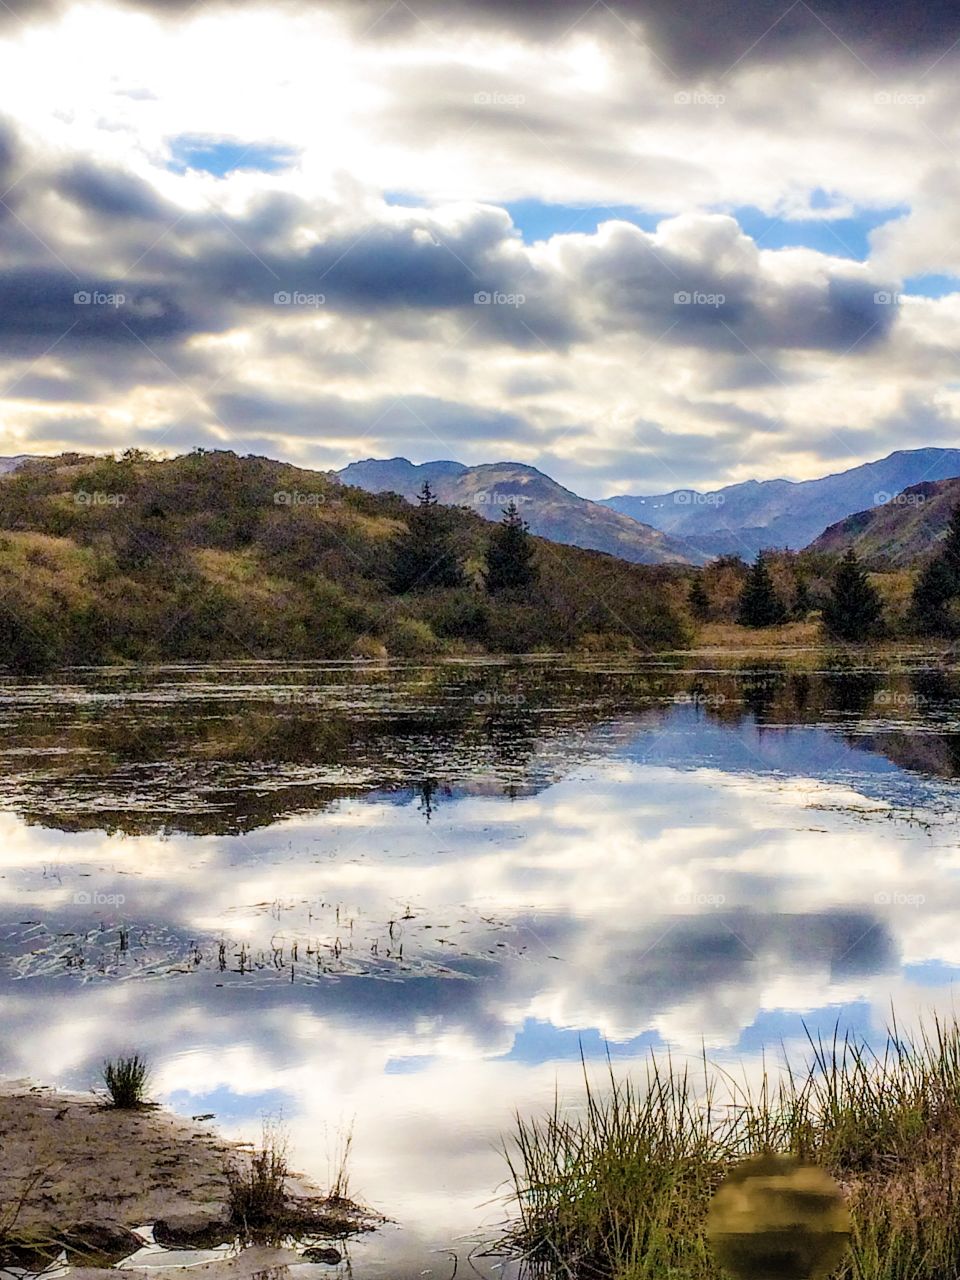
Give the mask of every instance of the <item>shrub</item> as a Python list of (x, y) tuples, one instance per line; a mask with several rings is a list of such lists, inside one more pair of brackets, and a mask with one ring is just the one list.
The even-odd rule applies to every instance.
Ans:
[(402, 657), (412, 657), (436, 653), (440, 650), (441, 644), (431, 627), (426, 622), (416, 619), (405, 618), (399, 620), (390, 631), (387, 637), (388, 650), (391, 654)]
[(145, 1060), (138, 1054), (106, 1061), (103, 1068), (103, 1078), (114, 1107), (120, 1109), (134, 1109), (144, 1106), (146, 1102), (146, 1092), (149, 1079), (149, 1068)]

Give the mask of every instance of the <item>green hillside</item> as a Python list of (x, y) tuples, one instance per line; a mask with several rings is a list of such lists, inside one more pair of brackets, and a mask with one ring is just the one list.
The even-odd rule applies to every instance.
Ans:
[(670, 569), (627, 564), (611, 556), (534, 539), (536, 580), (527, 587), (490, 595), (484, 581), (486, 551), (495, 526), (468, 511), (440, 507), (463, 578), (459, 586), (396, 594), (389, 574), (396, 544), (416, 510), (396, 495), (367, 493), (327, 475), (262, 458), (200, 451), (162, 462), (132, 451), (120, 459), (71, 455), (30, 463), (0, 478), (0, 660), (10, 668), (28, 669), (60, 664), (140, 660), (410, 656), (443, 652), (506, 652), (583, 647), (655, 649), (676, 646), (687, 638), (679, 601), (683, 590)]
[(810, 551), (841, 555), (852, 547), (860, 558), (872, 568), (909, 568), (928, 558), (944, 536), (953, 510), (960, 501), (960, 478), (919, 483), (907, 488), (884, 504), (854, 514), (826, 529), (810, 546)]

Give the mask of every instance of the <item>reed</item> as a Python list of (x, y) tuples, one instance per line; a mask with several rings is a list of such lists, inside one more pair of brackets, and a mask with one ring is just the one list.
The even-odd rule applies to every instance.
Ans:
[(879, 1053), (853, 1037), (809, 1038), (810, 1055), (797, 1068), (788, 1063), (774, 1080), (766, 1072), (756, 1090), (702, 1061), (697, 1070), (677, 1069), (669, 1056), (651, 1055), (641, 1083), (613, 1076), (599, 1084), (586, 1073), (583, 1105), (572, 1111), (556, 1102), (546, 1116), (519, 1120), (505, 1151), (511, 1175), (514, 1213), (503, 1244), (539, 1275), (590, 1280), (723, 1280), (703, 1234), (710, 1196), (732, 1165), (749, 1154), (785, 1151), (822, 1165), (837, 1178), (849, 1202), (853, 1225), (851, 1248), (835, 1280), (938, 1280), (960, 1274), (960, 1026), (936, 1018), (907, 1041), (893, 1024)]

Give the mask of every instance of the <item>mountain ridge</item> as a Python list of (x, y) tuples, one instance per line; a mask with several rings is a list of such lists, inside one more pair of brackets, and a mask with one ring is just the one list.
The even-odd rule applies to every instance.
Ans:
[(881, 505), (915, 483), (960, 477), (960, 449), (930, 446), (914, 450), (897, 449), (885, 457), (818, 478), (799, 481), (780, 479), (764, 481), (750, 480), (704, 492), (690, 489), (680, 489), (646, 496), (618, 495), (602, 500), (602, 504), (650, 524), (711, 554), (723, 554), (740, 542), (740, 554), (752, 556), (761, 549), (786, 547), (797, 551), (814, 540), (829, 526), (859, 511)]
[(512, 462), (485, 463), (470, 467), (447, 460), (417, 464), (403, 457), (357, 461), (334, 473), (340, 481), (374, 493), (392, 491), (413, 502), (424, 482), (428, 481), (440, 503), (466, 507), (489, 520), (499, 520), (503, 509), (511, 500), (516, 502), (532, 533), (559, 543), (605, 552), (636, 564), (702, 564), (708, 557), (683, 541), (577, 494), (529, 464)]

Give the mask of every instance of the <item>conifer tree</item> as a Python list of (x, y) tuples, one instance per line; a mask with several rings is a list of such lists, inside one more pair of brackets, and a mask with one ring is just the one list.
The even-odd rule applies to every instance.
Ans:
[(462, 585), (463, 578), (453, 542), (448, 512), (439, 503), (427, 481), (420, 492), (418, 505), (407, 522), (407, 529), (398, 536), (394, 544), (390, 574), (391, 589), (398, 594), (433, 588), (450, 588)]
[(803, 621), (813, 606), (808, 580), (803, 575), (798, 575), (796, 579), (796, 587), (793, 612), (795, 618), (799, 621)]
[(765, 559), (761, 551), (751, 568), (740, 598), (738, 608), (738, 622), (742, 625), (752, 627), (766, 627), (780, 624), (785, 620), (787, 611), (775, 588)]
[(947, 634), (953, 629), (948, 616), (948, 607), (960, 594), (960, 503), (953, 510), (945, 539), (939, 553), (923, 569), (914, 587), (910, 612), (913, 628), (922, 634)]
[(527, 587), (535, 580), (537, 575), (534, 559), (534, 548), (527, 523), (521, 517), (515, 501), (511, 500), (504, 510), (502, 522), (493, 530), (487, 552), (486, 587), (492, 595), (508, 589)]
[(710, 609), (710, 601), (704, 586), (702, 575), (697, 574), (691, 585), (688, 596), (688, 602), (691, 613), (696, 620), (705, 621), (709, 617)]
[(833, 581), (831, 595), (823, 609), (823, 622), (829, 634), (841, 640), (860, 642), (873, 638), (882, 630), (882, 606), (880, 598), (852, 548), (845, 553)]

